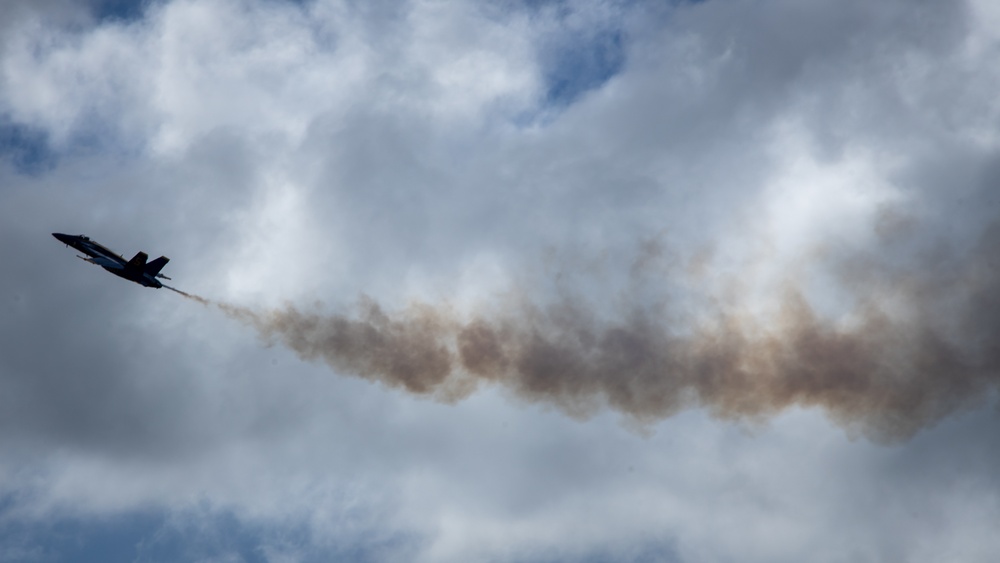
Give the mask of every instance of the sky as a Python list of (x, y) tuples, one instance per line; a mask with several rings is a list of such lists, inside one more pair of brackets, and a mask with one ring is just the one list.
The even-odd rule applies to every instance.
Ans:
[[(1000, 6), (991, 0), (413, 1), (293, 0), (4, 0), (0, 5), (0, 406), (0, 561), (409, 562), (993, 562), (1000, 551), (1000, 103)], [(140, 287), (75, 259), (50, 233), (85, 234), (128, 258), (139, 251), (172, 259), (163, 271), (178, 292)]]

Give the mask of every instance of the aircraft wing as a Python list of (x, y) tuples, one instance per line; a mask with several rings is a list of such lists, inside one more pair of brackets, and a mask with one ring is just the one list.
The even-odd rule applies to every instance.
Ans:
[(86, 261), (106, 268), (115, 269), (124, 269), (125, 265), (120, 262), (101, 256), (95, 256), (91, 257), (77, 256)]

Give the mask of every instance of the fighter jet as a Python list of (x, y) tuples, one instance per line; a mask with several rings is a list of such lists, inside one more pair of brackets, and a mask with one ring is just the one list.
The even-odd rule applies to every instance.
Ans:
[(120, 255), (116, 254), (105, 247), (93, 241), (85, 235), (68, 235), (60, 233), (51, 233), (57, 240), (87, 255), (78, 257), (88, 262), (99, 265), (109, 272), (125, 279), (147, 287), (160, 288), (164, 285), (155, 278), (172, 279), (159, 273), (169, 260), (167, 257), (162, 256), (152, 261), (147, 263), (147, 254), (140, 251), (130, 260), (126, 260)]

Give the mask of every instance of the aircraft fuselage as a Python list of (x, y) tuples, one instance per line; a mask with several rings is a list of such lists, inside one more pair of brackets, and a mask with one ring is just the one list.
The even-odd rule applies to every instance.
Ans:
[(124, 279), (140, 284), (146, 287), (160, 288), (164, 285), (155, 278), (167, 278), (158, 272), (169, 260), (164, 256), (146, 264), (147, 256), (144, 252), (139, 252), (131, 260), (127, 260), (100, 244), (83, 235), (70, 235), (59, 233), (51, 233), (56, 239), (86, 255), (88, 257), (78, 256), (83, 260), (100, 266), (109, 272)]

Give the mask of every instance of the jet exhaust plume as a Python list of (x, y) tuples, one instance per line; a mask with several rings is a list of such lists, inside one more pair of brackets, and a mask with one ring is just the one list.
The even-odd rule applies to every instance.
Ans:
[(203, 298), (199, 296), (188, 293), (167, 285), (163, 283), (163, 287), (170, 290), (175, 292), (189, 299), (193, 300), (206, 306), (211, 304), (210, 300)]
[(983, 402), (1000, 387), (1000, 269), (996, 255), (1000, 229), (994, 227), (974, 250), (941, 270), (891, 269), (858, 259), (844, 264), (841, 275), (860, 284), (852, 310), (839, 319), (823, 318), (794, 285), (783, 289), (777, 313), (765, 323), (735, 306), (719, 305), (713, 313), (693, 320), (670, 314), (670, 302), (660, 309), (637, 306), (611, 320), (596, 315), (583, 300), (567, 298), (543, 307), (524, 301), (499, 308), (504, 313), (459, 314), (446, 305), (417, 304), (391, 313), (370, 298), (362, 298), (353, 312), (323, 314), (291, 307), (265, 311), (213, 301), (173, 289), (183, 296), (212, 307), (256, 330), (265, 341), (285, 344), (305, 360), (326, 362), (332, 369), (448, 402), (463, 398), (481, 384), (501, 385), (522, 399), (553, 405), (573, 417), (585, 418), (604, 406), (618, 411), (642, 428), (686, 408), (702, 407), (721, 419), (761, 421), (791, 406), (819, 407), (852, 435), (859, 433), (881, 442), (905, 439), (956, 410)]

